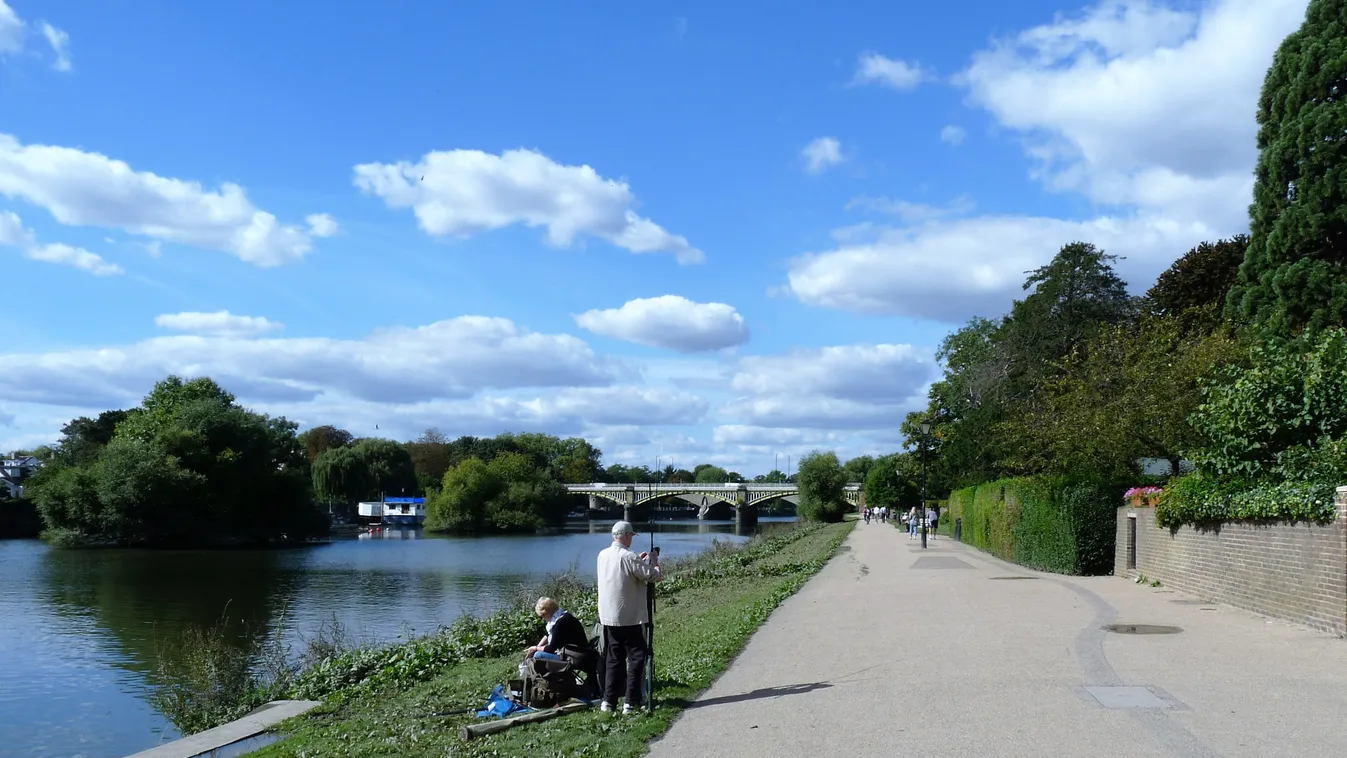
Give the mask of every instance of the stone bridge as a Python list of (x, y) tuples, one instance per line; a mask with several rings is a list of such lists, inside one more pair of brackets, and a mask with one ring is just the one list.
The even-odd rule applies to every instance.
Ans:
[[(623, 506), (624, 520), (635, 520), (638, 506), (651, 506), (662, 499), (676, 498), (691, 502), (698, 498), (703, 501), (698, 518), (706, 518), (712, 502), (727, 504), (735, 510), (736, 520), (756, 519), (758, 505), (771, 500), (798, 496), (799, 490), (797, 484), (740, 483), (632, 484), (590, 483), (586, 484), (567, 484), (566, 488), (573, 495), (588, 495), (590, 511), (602, 510), (599, 500), (604, 500)], [(857, 483), (845, 485), (844, 496), (847, 502), (859, 507), (864, 503), (863, 485)]]

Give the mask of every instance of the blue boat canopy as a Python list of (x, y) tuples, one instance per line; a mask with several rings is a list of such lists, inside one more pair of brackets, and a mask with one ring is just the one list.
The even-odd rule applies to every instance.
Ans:
[(425, 504), (425, 497), (386, 497), (383, 502), (390, 503)]

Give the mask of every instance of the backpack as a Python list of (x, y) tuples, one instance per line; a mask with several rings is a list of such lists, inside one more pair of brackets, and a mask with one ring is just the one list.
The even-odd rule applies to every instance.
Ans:
[(524, 705), (537, 709), (551, 708), (580, 694), (574, 667), (569, 661), (532, 658), (526, 664), (521, 696)]

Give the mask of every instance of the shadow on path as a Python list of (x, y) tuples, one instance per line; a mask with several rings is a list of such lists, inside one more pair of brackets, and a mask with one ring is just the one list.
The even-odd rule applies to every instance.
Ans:
[(757, 689), (747, 693), (690, 701), (678, 699), (674, 701), (680, 708), (692, 709), (796, 694), (802, 694), (813, 691), (832, 687), (832, 683), (824, 682), (815, 682)]

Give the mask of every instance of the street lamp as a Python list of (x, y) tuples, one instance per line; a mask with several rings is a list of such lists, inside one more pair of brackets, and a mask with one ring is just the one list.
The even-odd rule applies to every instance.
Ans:
[(922, 475), (922, 484), (921, 511), (919, 516), (921, 525), (921, 545), (924, 550), (927, 546), (927, 470), (926, 455), (927, 441), (932, 425), (929, 420), (920, 421), (921, 441)]

